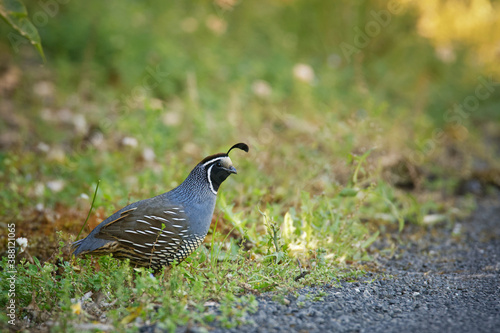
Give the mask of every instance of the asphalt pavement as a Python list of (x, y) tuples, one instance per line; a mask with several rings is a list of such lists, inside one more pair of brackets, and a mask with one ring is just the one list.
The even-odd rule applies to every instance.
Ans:
[[(324, 286), (304, 288), (286, 297), (290, 302), (285, 305), (272, 300), (273, 293), (258, 296), (259, 307), (256, 313), (247, 316), (247, 324), (231, 329), (222, 329), (216, 321), (208, 332), (312, 332), (450, 332), (457, 333), (486, 332), (500, 332), (500, 195), (494, 198), (482, 199), (475, 213), (462, 221), (429, 227), (409, 227), (400, 235), (402, 242), (392, 255), (377, 257), (374, 270), (356, 282), (335, 282)], [(201, 328), (185, 327), (178, 331), (198, 332)], [(323, 294), (321, 300), (315, 300), (309, 295)], [(375, 245), (382, 247), (384, 242)]]

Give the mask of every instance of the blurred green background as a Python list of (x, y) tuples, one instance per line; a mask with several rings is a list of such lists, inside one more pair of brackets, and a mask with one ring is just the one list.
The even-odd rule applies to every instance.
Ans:
[(304, 225), (314, 223), (319, 231), (327, 213), (363, 223), (363, 228), (376, 229), (379, 223), (422, 223), (434, 215), (452, 217), (458, 194), (483, 193), (499, 185), (498, 166), (500, 103), (500, 49), (499, 2), (483, 0), (459, 1), (317, 1), (286, 0), (260, 1), (56, 1), (26, 1), (29, 17), (40, 33), (46, 63), (28, 42), (12, 42), (12, 28), (1, 23), (0, 106), (0, 208), (3, 220), (21, 223), (20, 236), (34, 235), (33, 228), (48, 236), (61, 229), (74, 235), (83, 223), (97, 180), (102, 179), (93, 225), (126, 203), (167, 191), (180, 182), (203, 156), (225, 150), (238, 141), (250, 144), (250, 155), (235, 153), (232, 159), (240, 173), (224, 184), (215, 217), (256, 241), (264, 230), (259, 209), (282, 222), (288, 212), (296, 238), (301, 237)]

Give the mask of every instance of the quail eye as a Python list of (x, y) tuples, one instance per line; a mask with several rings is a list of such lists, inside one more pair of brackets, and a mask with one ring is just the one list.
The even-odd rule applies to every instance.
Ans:
[(216, 166), (219, 167), (221, 167), (223, 165), (219, 162), (217, 162)]

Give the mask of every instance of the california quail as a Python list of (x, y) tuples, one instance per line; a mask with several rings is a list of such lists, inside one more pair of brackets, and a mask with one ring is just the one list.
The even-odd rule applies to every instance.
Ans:
[(74, 255), (87, 254), (103, 255), (112, 253), (114, 257), (121, 259), (129, 258), (132, 265), (150, 267), (158, 271), (162, 266), (170, 265), (174, 261), (181, 262), (201, 245), (209, 229), (216, 201), (217, 192), (222, 182), (232, 173), (237, 173), (228, 154), (234, 147), (248, 152), (249, 148), (245, 143), (238, 143), (231, 147), (227, 153), (221, 153), (209, 156), (202, 160), (179, 186), (170, 191), (149, 199), (142, 200), (131, 204), (114, 213), (98, 225), (86, 238), (76, 241), (72, 245)]

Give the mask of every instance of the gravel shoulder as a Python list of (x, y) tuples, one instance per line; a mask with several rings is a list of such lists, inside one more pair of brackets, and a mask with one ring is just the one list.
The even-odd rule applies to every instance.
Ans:
[[(307, 288), (298, 291), (299, 296), (289, 295), (290, 304), (284, 305), (271, 300), (272, 295), (258, 296), (259, 310), (248, 317), (249, 324), (232, 329), (212, 328), (210, 332), (468, 332), (500, 332), (500, 197), (481, 201), (477, 210), (471, 217), (452, 226), (442, 226), (430, 228), (422, 235), (415, 237), (411, 227), (402, 234), (403, 244), (391, 257), (381, 257), (377, 259), (379, 272), (369, 273), (359, 282), (344, 282), (330, 286)], [(314, 301), (310, 296), (321, 292), (323, 296), (321, 301)]]

